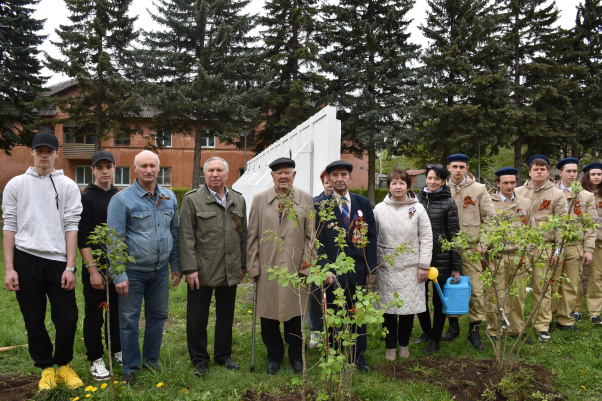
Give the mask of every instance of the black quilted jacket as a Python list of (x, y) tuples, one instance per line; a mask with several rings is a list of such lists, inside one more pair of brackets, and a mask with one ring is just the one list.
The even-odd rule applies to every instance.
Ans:
[(443, 283), (451, 274), (450, 269), (461, 271), (462, 264), (460, 255), (455, 250), (447, 251), (441, 251), (441, 239), (451, 240), (459, 231), (459, 223), (457, 207), (451, 195), (450, 189), (447, 185), (443, 185), (440, 190), (432, 193), (427, 191), (425, 186), (418, 195), (418, 200), (425, 208), (430, 219), (433, 233), (433, 248), (431, 266), (436, 267), (439, 271), (438, 281)]

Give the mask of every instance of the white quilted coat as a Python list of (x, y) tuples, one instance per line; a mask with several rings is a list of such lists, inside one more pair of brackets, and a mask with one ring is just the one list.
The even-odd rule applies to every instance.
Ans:
[[(377, 252), (379, 267), (376, 274), (375, 287), (381, 298), (381, 307), (385, 307), (393, 298), (396, 291), (404, 304), (402, 308), (391, 308), (386, 311), (390, 314), (403, 315), (415, 314), (426, 311), (425, 296), (425, 284), (418, 282), (418, 269), (429, 269), (432, 255), (432, 232), (429, 218), (424, 208), (417, 200), (413, 192), (409, 190), (405, 202), (394, 202), (389, 195), (375, 207), (374, 212), (377, 225), (377, 237), (378, 245)], [(408, 251), (397, 258), (393, 266), (386, 263), (383, 256), (394, 253), (398, 246), (404, 242), (408, 243)], [(412, 209), (412, 217), (409, 216)]]

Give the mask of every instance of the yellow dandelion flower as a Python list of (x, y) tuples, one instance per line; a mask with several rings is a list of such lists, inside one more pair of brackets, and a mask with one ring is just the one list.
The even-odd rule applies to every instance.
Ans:
[(93, 387), (93, 386), (90, 385), (86, 387), (85, 390), (87, 392), (91, 391)]
[(583, 390), (587, 390), (585, 386), (580, 386)]
[(164, 383), (161, 382), (157, 384), (156, 387), (159, 388), (163, 387)]
[(91, 395), (90, 393), (86, 394), (85, 398), (86, 397), (87, 398), (91, 396)]
[(72, 401), (78, 401), (80, 397), (76, 397), (74, 398), (69, 399)]
[(101, 389), (105, 389), (107, 386), (106, 382), (105, 384), (104, 382), (101, 386)]
[(96, 392), (98, 388), (97, 387), (93, 387), (91, 390), (92, 392)]
[(247, 311), (249, 312), (247, 313), (252, 314), (252, 311), (250, 310)]
[(188, 389), (184, 388), (181, 390), (182, 393), (187, 394), (189, 393)]
[(114, 381), (113, 384), (119, 384), (119, 382), (118, 381)]

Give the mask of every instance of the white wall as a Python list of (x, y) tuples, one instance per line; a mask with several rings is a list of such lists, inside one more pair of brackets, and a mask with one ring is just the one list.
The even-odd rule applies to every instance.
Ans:
[(251, 206), (254, 195), (273, 186), (269, 164), (274, 160), (280, 157), (289, 157), (296, 161), (296, 174), (294, 186), (306, 191), (314, 196), (319, 194), (324, 190), (319, 177), (326, 166), (333, 161), (341, 159), (341, 122), (336, 119), (336, 108), (332, 106), (326, 106), (295, 129), (247, 162), (247, 169), (244, 175), (235, 182), (232, 188), (237, 191), (242, 193), (247, 203), (247, 214)]

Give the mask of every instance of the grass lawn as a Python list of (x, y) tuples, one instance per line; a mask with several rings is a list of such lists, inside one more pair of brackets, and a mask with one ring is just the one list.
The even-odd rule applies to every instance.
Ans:
[[(162, 372), (144, 372), (138, 375), (138, 380), (131, 390), (131, 399), (150, 400), (158, 399), (167, 400), (186, 399), (191, 400), (240, 399), (248, 388), (270, 394), (276, 394), (300, 387), (301, 377), (294, 375), (286, 357), (280, 372), (274, 376), (267, 375), (266, 351), (261, 340), (258, 324), (256, 347), (256, 373), (249, 372), (251, 353), (252, 285), (246, 280), (239, 288), (234, 327), (233, 358), (241, 367), (241, 371), (230, 371), (212, 363), (208, 375), (202, 379), (195, 376), (187, 353), (185, 324), (186, 308), (186, 291), (184, 282), (170, 291), (170, 315), (165, 329), (161, 358)], [(522, 361), (547, 366), (556, 377), (555, 382), (559, 390), (571, 400), (602, 400), (601, 327), (594, 327), (588, 320), (577, 324), (582, 333), (553, 331), (551, 343), (541, 344), (534, 338), (533, 345), (525, 345)], [(393, 381), (382, 373), (387, 367), (384, 343), (378, 336), (369, 336), (366, 360), (377, 372), (369, 374), (356, 372), (353, 393), (362, 400), (448, 400), (452, 399), (444, 390), (419, 381)], [(3, 287), (0, 291), (0, 347), (27, 344), (26, 333), (15, 295)], [(98, 383), (92, 379), (82, 337), (83, 313), (83, 301), (81, 280), (78, 276), (77, 297), (80, 312), (75, 344), (75, 355), (71, 365), (86, 385), (95, 385), (99, 388), (92, 398), (103, 395)], [(0, 374), (39, 375), (28, 354), (26, 346), (0, 353)], [(433, 358), (465, 356), (471, 359), (494, 358), (491, 345), (482, 353), (473, 350), (464, 338), (467, 331), (467, 321), (462, 318), (462, 336), (450, 343), (442, 342), (440, 351)], [(313, 368), (308, 375), (314, 389), (319, 389), (321, 382), (318, 368)], [(426, 355), (422, 352), (424, 345), (410, 345), (411, 359), (416, 360)], [(319, 350), (308, 349), (309, 367), (319, 361)], [(212, 355), (213, 326), (210, 321), (209, 334), (209, 351)], [(87, 394), (83, 388), (71, 394), (83, 398)], [(416, 320), (412, 341), (421, 333)], [(54, 334), (48, 310), (47, 321), (52, 339)], [(0, 272), (4, 278), (4, 255), (0, 259)], [(121, 371), (117, 367), (116, 376), (121, 378)], [(159, 389), (157, 383), (164, 383)], [(527, 310), (531, 302), (528, 298)]]

